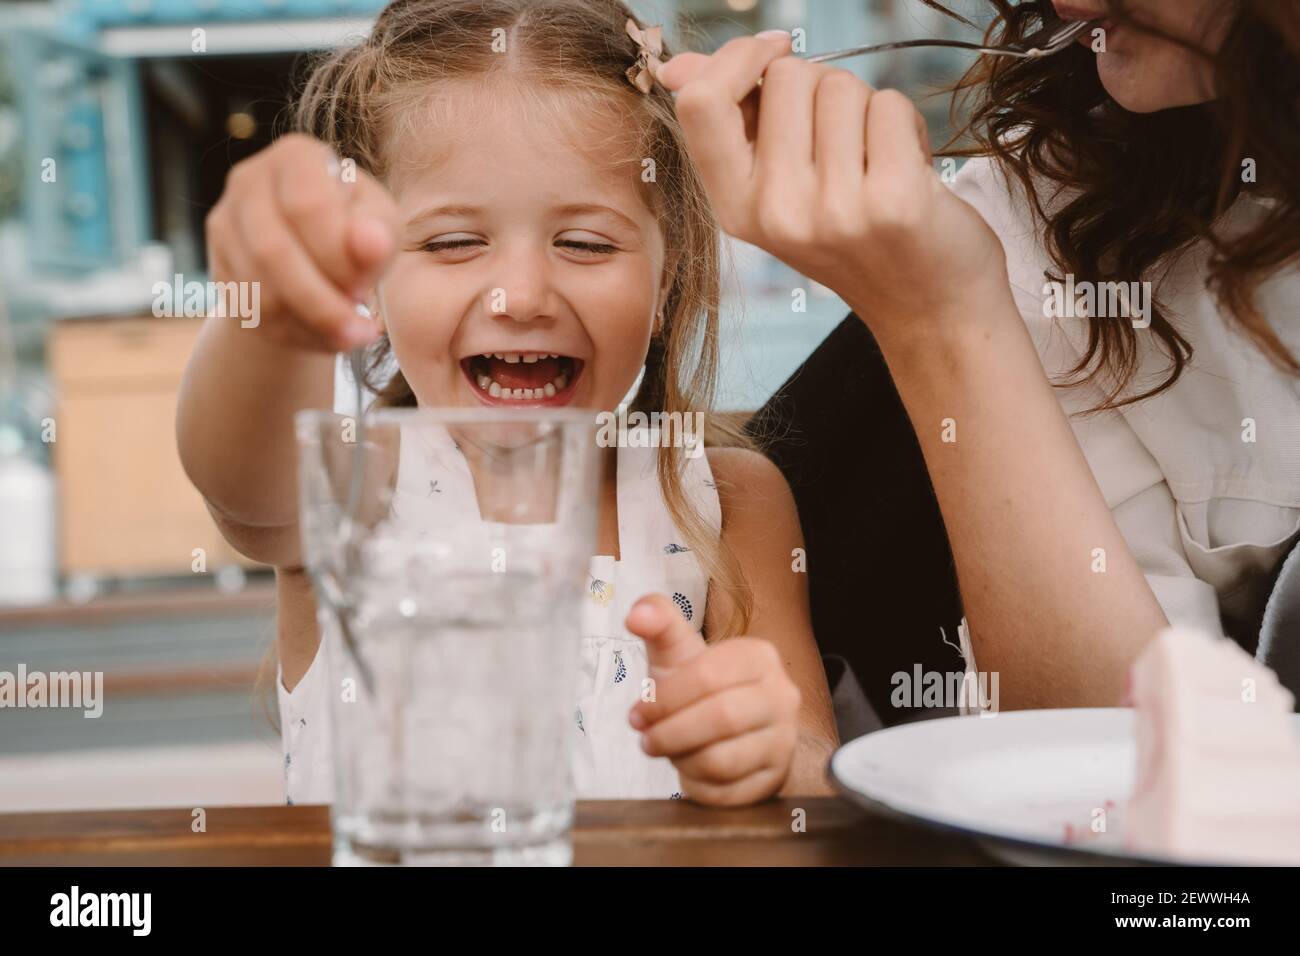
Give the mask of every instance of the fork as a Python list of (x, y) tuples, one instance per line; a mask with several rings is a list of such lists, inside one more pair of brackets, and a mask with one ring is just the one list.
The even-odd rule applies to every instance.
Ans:
[(946, 47), (972, 50), (983, 54), (1027, 59), (1053, 55), (1065, 49), (1086, 32), (1102, 23), (1100, 19), (1084, 21), (1054, 21), (1024, 38), (1001, 46), (986, 46), (972, 42), (943, 39), (918, 39), (854, 47), (805, 57), (806, 62), (815, 63), (826, 62), (891, 50), (919, 47)]

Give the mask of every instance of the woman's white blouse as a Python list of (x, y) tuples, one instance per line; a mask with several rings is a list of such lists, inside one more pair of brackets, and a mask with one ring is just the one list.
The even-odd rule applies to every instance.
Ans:
[[(1300, 535), (1300, 379), (1279, 369), (1234, 327), (1205, 286), (1207, 251), (1199, 247), (1182, 256), (1155, 292), (1174, 324), (1195, 350), (1192, 361), (1174, 386), (1160, 395), (1117, 410), (1083, 415), (1103, 397), (1095, 384), (1056, 389), (1057, 395), (1117, 523), (1172, 625), (1190, 625), (1253, 645), (1274, 571)], [(978, 210), (1003, 242), (1015, 299), (1050, 379), (1062, 382), (1083, 353), (1087, 319), (1046, 317), (1045, 272), (1056, 272), (1043, 247), (1041, 226), (1035, 223), (1017, 185), (1010, 184), (990, 159), (968, 161), (953, 183), (954, 192)], [(1257, 293), (1259, 310), (1292, 353), (1300, 356), (1300, 270), (1292, 268), (1272, 277)], [(1144, 389), (1161, 381), (1167, 363), (1151, 333), (1138, 329), (1141, 364), (1132, 389)], [(1266, 210), (1265, 200), (1247, 197), (1231, 210), (1226, 228), (1240, 229)]]

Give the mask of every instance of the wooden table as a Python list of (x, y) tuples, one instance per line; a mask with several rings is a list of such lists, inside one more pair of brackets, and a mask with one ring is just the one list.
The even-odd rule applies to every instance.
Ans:
[[(742, 809), (716, 810), (681, 801), (579, 801), (574, 832), (575, 863), (582, 866), (841, 865), (989, 865), (995, 862), (970, 839), (864, 813), (834, 798), (784, 799)], [(325, 806), (216, 807), (206, 811), (206, 832), (193, 833), (191, 809), (161, 809), (13, 814), (0, 815), (0, 865), (324, 866), (330, 863), (329, 813)]]

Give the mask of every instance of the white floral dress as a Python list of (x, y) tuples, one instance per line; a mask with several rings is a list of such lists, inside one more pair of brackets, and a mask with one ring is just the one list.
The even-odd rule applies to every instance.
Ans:
[[(629, 725), (628, 713), (641, 697), (649, 669), (644, 642), (622, 626), (632, 603), (648, 592), (668, 594), (694, 629), (702, 629), (709, 580), (676, 526), (661, 493), (657, 473), (657, 447), (629, 447), (617, 449), (617, 503), (620, 559), (598, 555), (591, 559), (584, 613), (573, 724), (572, 770), (577, 797), (591, 799), (677, 798), (683, 796), (676, 770), (667, 758), (651, 758), (641, 749), (640, 734)], [(292, 803), (331, 803), (333, 793), (326, 665), (319, 651), (306, 674), (291, 693), (277, 676), (287, 802)], [(686, 459), (683, 487), (714, 532), (721, 528), (720, 504), (706, 455)]]

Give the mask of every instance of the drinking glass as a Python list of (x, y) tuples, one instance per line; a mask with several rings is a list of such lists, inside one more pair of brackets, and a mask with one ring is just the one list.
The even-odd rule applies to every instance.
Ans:
[(599, 462), (593, 413), (576, 409), (382, 409), (361, 419), (320, 411), (303, 411), (295, 418), (299, 450), (299, 505), (304, 561), (313, 582), (328, 674), (335, 791), (332, 817), (335, 865), (512, 864), (566, 865), (572, 858), (570, 831), (574, 804), (569, 755), (573, 729), (582, 596), (596, 535)]

